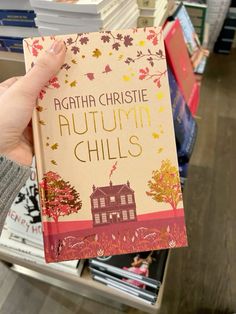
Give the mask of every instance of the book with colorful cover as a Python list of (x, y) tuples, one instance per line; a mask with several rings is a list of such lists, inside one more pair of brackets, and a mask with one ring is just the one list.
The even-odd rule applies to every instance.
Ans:
[[(33, 125), (35, 149), (42, 213), (45, 255), (47, 262), (111, 255), (173, 247), (187, 246), (187, 241), (183, 205), (179, 176), (165, 53), (161, 28), (154, 28), (120, 30), (105, 32), (68, 35), (55, 37), (65, 41), (67, 49), (65, 62), (57, 76), (53, 77), (40, 93), (37, 106), (33, 116)], [(26, 67), (28, 72), (39, 56), (52, 44), (54, 36), (39, 38), (31, 38), (24, 40), (24, 48)]]
[(199, 87), (196, 81), (194, 74), (193, 67), (191, 63), (185, 42), (182, 30), (180, 23), (178, 19), (174, 21), (169, 21), (165, 26), (164, 31), (165, 41), (165, 45), (167, 56), (168, 63), (175, 78), (178, 84), (180, 90), (184, 98), (190, 109), (192, 108), (196, 108), (199, 101)]

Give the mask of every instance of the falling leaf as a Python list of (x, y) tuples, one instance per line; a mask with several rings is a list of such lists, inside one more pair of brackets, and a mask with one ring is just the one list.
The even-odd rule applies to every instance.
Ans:
[(134, 75), (135, 77), (135, 73), (131, 73), (132, 78)]
[(160, 113), (164, 111), (165, 109), (165, 107), (164, 106), (160, 106), (158, 110)]
[(101, 73), (108, 73), (112, 71), (111, 67), (108, 65), (106, 65), (104, 71)]
[(109, 52), (109, 56), (110, 56), (114, 53), (111, 52)]
[(57, 162), (55, 160), (51, 160), (51, 162), (53, 165), (57, 165)]
[(94, 74), (95, 73), (87, 73), (86, 72), (85, 77), (86, 75), (89, 80), (94, 80), (95, 79)]
[(67, 77), (68, 77), (68, 74), (64, 75)]
[(49, 137), (47, 137), (47, 140), (49, 140)]
[(70, 83), (70, 87), (76, 87), (77, 83), (77, 81), (75, 80)]
[(48, 143), (46, 143), (47, 148), (50, 144)]
[(85, 55), (80, 56), (84, 59), (85, 57)]
[(41, 125), (45, 125), (45, 122), (43, 120), (39, 120), (39, 122)]
[(159, 154), (163, 151), (163, 148), (159, 148), (157, 151), (158, 155)]
[(124, 75), (123, 78), (124, 81), (130, 81), (130, 77), (126, 75)]
[(65, 80), (65, 83), (68, 83), (68, 80)]
[(153, 131), (152, 135), (154, 139), (158, 139), (160, 137), (158, 133), (154, 132)]
[(36, 109), (38, 112), (42, 112), (44, 110), (42, 106), (37, 106)]
[(139, 41), (138, 45), (140, 46), (144, 46), (145, 45), (145, 41), (144, 40), (140, 40), (142, 41)]
[(98, 58), (102, 55), (102, 54), (100, 50), (96, 48), (93, 52), (92, 56)]
[(158, 100), (161, 100), (164, 96), (163, 92), (158, 92), (156, 95)]
[(122, 60), (124, 57), (123, 53), (122, 55), (121, 53), (118, 58), (118, 60)]
[(73, 59), (70, 61), (74, 64), (77, 64), (77, 61), (74, 59)]
[(56, 144), (51, 145), (51, 149), (54, 150), (56, 150), (58, 147), (58, 143), (54, 143)]

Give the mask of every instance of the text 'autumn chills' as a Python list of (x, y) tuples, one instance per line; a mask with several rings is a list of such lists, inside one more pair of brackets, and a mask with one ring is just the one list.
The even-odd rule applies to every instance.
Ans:
[[(61, 138), (62, 137), (77, 135), (80, 139), (73, 149), (75, 158), (81, 162), (88, 162), (106, 160), (122, 159), (131, 157), (135, 158), (141, 156), (143, 152), (143, 143), (139, 136), (135, 134), (135, 130), (151, 126), (151, 115), (150, 108), (148, 104), (147, 89), (141, 89), (139, 90), (128, 90), (120, 92), (102, 93), (97, 97), (90, 95), (70, 96), (62, 99), (54, 98), (54, 108), (58, 114), (57, 121)], [(104, 137), (96, 138), (96, 134)], [(122, 138), (118, 134), (125, 134)], [(111, 133), (117, 133), (111, 137)], [(89, 140), (85, 138), (89, 134)], [(69, 112), (69, 110), (73, 110), (73, 113)]]

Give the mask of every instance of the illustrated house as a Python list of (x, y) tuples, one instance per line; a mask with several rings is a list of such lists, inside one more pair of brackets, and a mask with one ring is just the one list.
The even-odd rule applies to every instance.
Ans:
[(130, 187), (129, 181), (127, 181), (127, 184), (115, 185), (114, 186), (110, 180), (110, 185), (103, 187), (95, 187), (93, 184), (93, 192), (90, 196), (91, 204), (91, 211), (93, 219), (93, 226), (104, 225), (112, 223), (119, 223), (136, 220), (136, 206), (134, 192)]

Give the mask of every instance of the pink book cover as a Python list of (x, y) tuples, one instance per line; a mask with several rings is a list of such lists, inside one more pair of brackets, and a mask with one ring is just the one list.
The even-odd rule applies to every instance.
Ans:
[[(37, 105), (33, 117), (33, 129), (43, 228), (45, 258), (47, 262), (56, 262), (70, 260), (186, 246), (187, 242), (182, 196), (179, 178), (177, 158), (165, 54), (162, 32), (160, 28), (152, 28), (123, 30), (56, 36), (65, 41), (67, 48), (65, 63), (57, 75), (51, 79), (39, 95)], [(24, 52), (27, 72), (32, 67), (38, 56), (51, 45), (55, 37), (42, 37), (24, 39)]]

